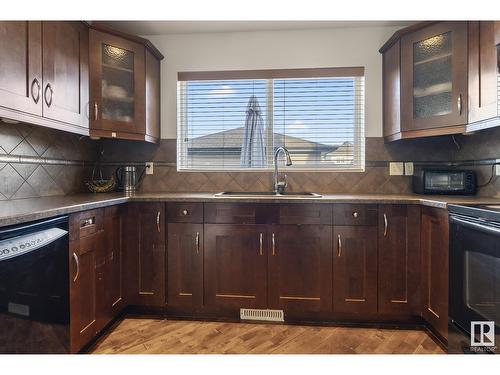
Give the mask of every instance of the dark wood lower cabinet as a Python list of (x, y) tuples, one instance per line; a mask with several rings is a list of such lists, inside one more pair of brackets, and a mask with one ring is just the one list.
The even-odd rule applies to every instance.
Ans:
[(421, 267), (422, 312), (422, 316), (446, 341), (448, 334), (448, 272), (449, 268), (448, 259), (449, 233), (448, 218), (448, 214), (446, 210), (427, 207), (423, 207), (421, 218), (421, 244), (422, 258)]
[(124, 224), (124, 206), (112, 206), (104, 209), (104, 237), (103, 241), (104, 245), (97, 260), (96, 271), (96, 277), (97, 293), (96, 297), (97, 313), (97, 326), (98, 330), (103, 329), (106, 325), (112, 321), (125, 306), (125, 302), (123, 293), (122, 272), (123, 259), (122, 246), (122, 239)]
[[(166, 223), (166, 203), (133, 203), (77, 213), (70, 216), (70, 258), (71, 352), (77, 352), (90, 342), (125, 307), (129, 305), (180, 316), (236, 318), (241, 308), (272, 309), (285, 310), (285, 320), (346, 320), (359, 321), (408, 319), (420, 314), (443, 339), (447, 338), (448, 292), (448, 228), (447, 211), (418, 205), (340, 205), (328, 210), (315, 207), (307, 211), (310, 224), (300, 224), (300, 207), (288, 207), (267, 217), (260, 212), (265, 206), (254, 207), (250, 204), (222, 207), (223, 203), (207, 207), (202, 204), (177, 203), (168, 205), (170, 223)], [(222, 218), (234, 223), (202, 223)], [(242, 217), (259, 224), (239, 223)], [(329, 214), (337, 225), (330, 225)], [(286, 224), (276, 223), (282, 218)]]
[(334, 226), (334, 235), (333, 274), (333, 311), (337, 313), (368, 314), (377, 313), (377, 226)]
[(205, 253), (204, 272), (205, 306), (212, 311), (225, 312), (232, 314), (239, 312), (239, 308), (267, 308), (267, 276), (266, 272), (267, 266), (267, 225), (212, 224), (205, 224)]
[(379, 214), (378, 255), (378, 313), (385, 314), (418, 315), (420, 311), (420, 289), (419, 285), (420, 279), (420, 205), (379, 205)]
[(165, 307), (166, 303), (165, 293), (166, 275), (166, 249), (165, 242), (166, 238), (165, 229), (165, 203), (133, 203), (128, 206), (128, 211), (126, 229), (126, 254), (127, 262), (126, 283), (131, 305), (158, 307)]
[(332, 227), (327, 225), (275, 225), (270, 236), (271, 245), (268, 254), (268, 278), (269, 308), (276, 309), (282, 309), (286, 312), (302, 313), (313, 312), (330, 312), (332, 307)]
[(103, 238), (102, 231), (88, 237), (81, 238), (75, 241), (70, 241), (70, 256), (69, 256), (70, 268), (70, 349), (72, 353), (76, 353), (95, 337), (97, 331), (96, 294), (97, 290), (96, 279), (96, 258), (103, 243)]
[(167, 300), (168, 304), (168, 311), (175, 314), (182, 313), (193, 314), (203, 306), (203, 260), (204, 256), (203, 245), (203, 224), (175, 223), (169, 223), (167, 240), (168, 246), (167, 274), (168, 296)]

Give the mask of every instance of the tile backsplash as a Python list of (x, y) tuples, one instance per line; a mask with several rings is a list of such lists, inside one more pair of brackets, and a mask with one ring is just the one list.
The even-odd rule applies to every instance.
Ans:
[[(107, 177), (117, 166), (133, 162), (141, 164), (146, 161), (155, 161), (154, 174), (145, 176), (140, 188), (140, 192), (216, 192), (228, 190), (235, 191), (266, 191), (272, 189), (272, 172), (176, 172), (176, 141), (164, 139), (157, 145), (141, 142), (110, 140), (93, 141), (85, 137), (25, 124), (9, 124), (0, 122), (0, 200), (5, 200), (85, 192), (84, 180), (89, 177), (97, 160), (109, 164), (102, 169)], [(382, 138), (366, 138), (366, 169), (364, 173), (288, 172), (289, 191), (311, 191), (322, 193), (411, 193), (411, 176), (389, 176), (388, 163), (392, 161), (408, 161), (440, 164), (445, 163), (500, 158), (500, 127), (479, 132), (468, 136), (460, 135), (453, 138), (449, 136), (399, 141), (386, 144)], [(500, 196), (500, 180), (494, 177), (491, 183), (478, 191), (480, 196)], [(492, 167), (488, 165), (479, 167), (463, 167), (477, 170), (480, 185), (490, 179)]]
[[(91, 166), (99, 154), (99, 143), (76, 135), (40, 127), (23, 124), (8, 124), (0, 121), (0, 176), (0, 200), (5, 200), (76, 193), (85, 191), (84, 180), (89, 173)], [(9, 162), (2, 162), (7, 156), (15, 161)]]
[[(450, 138), (435, 137), (426, 141), (420, 139), (386, 144), (382, 138), (366, 138), (366, 171), (361, 173), (355, 172), (287, 172), (289, 187), (289, 191), (312, 191), (320, 193), (411, 193), (411, 176), (389, 176), (388, 162), (399, 160), (432, 161), (450, 160), (454, 145)], [(176, 156), (176, 140), (161, 140), (159, 145), (142, 144), (138, 147), (127, 141), (108, 141), (103, 141), (103, 160), (110, 162), (117, 162), (123, 159), (125, 153), (129, 161), (154, 161), (164, 163), (155, 168), (155, 175), (146, 175), (140, 187), (140, 192), (209, 192), (232, 191), (268, 191), (272, 189), (272, 172), (177, 172), (175, 164)]]

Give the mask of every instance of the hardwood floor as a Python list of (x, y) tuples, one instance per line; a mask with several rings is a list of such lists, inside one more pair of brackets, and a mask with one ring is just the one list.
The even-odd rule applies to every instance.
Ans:
[(99, 354), (299, 354), (353, 354), (357, 353), (370, 354), (388, 354), (392, 353), (409, 354), (443, 354), (443, 350), (424, 332), (419, 330), (411, 330), (368, 328), (326, 327), (287, 325), (189, 321), (127, 318), (121, 322), (93, 348), (92, 353)]

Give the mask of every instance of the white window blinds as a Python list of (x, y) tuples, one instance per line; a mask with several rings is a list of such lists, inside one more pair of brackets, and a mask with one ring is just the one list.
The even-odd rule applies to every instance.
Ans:
[(293, 161), (292, 170), (333, 170), (364, 171), (364, 68), (330, 68), (325, 69), (270, 70), (266, 71), (202, 72), (179, 73), (178, 86), (178, 170), (264, 170), (273, 168), (273, 155), (276, 148), (282, 145), (289, 150)]

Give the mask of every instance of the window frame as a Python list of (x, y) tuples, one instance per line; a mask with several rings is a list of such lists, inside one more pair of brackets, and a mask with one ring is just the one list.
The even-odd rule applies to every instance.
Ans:
[[(193, 81), (247, 80), (257, 80), (261, 79), (268, 80), (268, 91), (273, 94), (267, 96), (266, 107), (269, 110), (266, 123), (267, 132), (272, 131), (269, 126), (272, 118), (274, 96), (273, 89), (275, 79), (304, 79), (313, 78), (322, 79), (348, 77), (353, 77), (362, 80), (362, 96), (358, 96), (355, 101), (355, 113), (362, 113), (362, 117), (355, 117), (355, 121), (359, 121), (363, 123), (355, 125), (355, 131), (353, 151), (353, 158), (360, 163), (355, 167), (333, 167), (329, 165), (322, 167), (317, 165), (308, 167), (291, 167), (281, 166), (282, 169), (290, 173), (301, 172), (365, 172), (365, 143), (366, 139), (365, 132), (366, 121), (365, 105), (366, 101), (365, 72), (365, 67), (335, 67), (331, 68), (276, 69), (262, 70), (243, 70), (178, 72), (177, 85), (177, 135), (176, 144), (179, 148), (179, 143), (183, 136), (183, 128), (180, 124), (182, 118), (186, 118), (187, 109), (184, 95), (180, 95), (182, 82)], [(211, 172), (215, 173), (234, 172), (270, 172), (274, 170), (273, 163), (267, 167), (216, 168), (180, 168), (181, 151), (177, 151), (177, 172)], [(356, 142), (362, 142), (356, 148)]]

